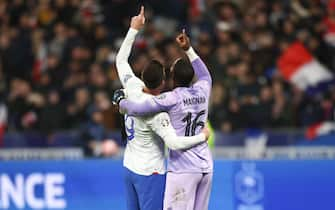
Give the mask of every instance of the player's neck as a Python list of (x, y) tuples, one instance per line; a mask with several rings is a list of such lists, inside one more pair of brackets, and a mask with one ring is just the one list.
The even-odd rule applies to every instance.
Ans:
[(149, 89), (146, 87), (144, 87), (143, 90), (143, 92), (153, 95), (155, 95), (155, 96), (160, 94), (162, 92), (158, 89)]
[(173, 89), (178, 88), (187, 88), (191, 86), (189, 85), (174, 85)]

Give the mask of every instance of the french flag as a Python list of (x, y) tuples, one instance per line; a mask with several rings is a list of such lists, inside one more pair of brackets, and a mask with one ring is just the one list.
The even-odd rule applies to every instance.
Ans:
[(335, 84), (334, 76), (330, 72), (327, 68), (318, 62), (304, 46), (301, 42), (296, 41), (289, 46), (282, 54), (279, 58), (277, 64), (280, 71), (283, 77), (288, 81), (294, 84), (300, 89), (305, 91), (311, 95), (318, 93), (327, 89), (331, 84)]
[(334, 132), (335, 132), (335, 122), (327, 121), (326, 122), (322, 122), (314, 124), (308, 127), (305, 133), (305, 135), (306, 139), (311, 140), (312, 140), (320, 136), (326, 135), (331, 133)]

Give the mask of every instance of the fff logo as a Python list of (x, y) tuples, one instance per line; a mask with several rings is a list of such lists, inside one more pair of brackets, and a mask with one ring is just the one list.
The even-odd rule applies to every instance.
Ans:
[(262, 210), (265, 208), (261, 204), (264, 197), (264, 180), (263, 176), (256, 168), (256, 163), (243, 163), (241, 170), (236, 173), (235, 178), (235, 192), (238, 202), (237, 206), (237, 210)]

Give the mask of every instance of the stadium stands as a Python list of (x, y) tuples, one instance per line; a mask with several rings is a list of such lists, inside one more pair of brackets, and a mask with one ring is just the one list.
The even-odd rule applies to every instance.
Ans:
[[(238, 146), (244, 145), (246, 129), (255, 128), (267, 131), (267, 146), (276, 146), (302, 144), (303, 132), (305, 128), (324, 121), (334, 121), (335, 90), (330, 76), (326, 86), (322, 84), (322, 90), (314, 88), (312, 96), (304, 87), (306, 81), (300, 80), (289, 81), (292, 74), (286, 71), (298, 71), (294, 68), (286, 68), (295, 57), (289, 57), (296, 52), (286, 50), (298, 46), (307, 57), (311, 57), (332, 75), (335, 70), (335, 44), (333, 40), (335, 23), (335, 8), (332, 0), (324, 1), (303, 0), (299, 1), (267, 1), (263, 0), (235, 1), (154, 1), (145, 1), (148, 12), (148, 23), (145, 30), (136, 42), (131, 61), (137, 75), (151, 58), (159, 60), (168, 68), (175, 59), (184, 54), (175, 46), (173, 40), (176, 33), (184, 27), (191, 37), (196, 49), (209, 67), (214, 81), (209, 118), (217, 134), (216, 145), (221, 146), (231, 145)], [(115, 69), (115, 55), (124, 34), (128, 26), (129, 17), (137, 12), (139, 5), (134, 1), (70, 1), (6, 0), (0, 2), (0, 101), (1, 107), (0, 130), (6, 126), (7, 133), (4, 139), (4, 147), (51, 147), (76, 146), (88, 147), (90, 141), (82, 137), (84, 131), (100, 130), (101, 133), (90, 133), (91, 139), (102, 141), (108, 137), (103, 134), (111, 132), (115, 134), (111, 139), (122, 145), (121, 137), (122, 119), (115, 109), (109, 108), (111, 93), (120, 86)], [(314, 70), (317, 76), (322, 70)], [(3, 135), (0, 131), (0, 143)]]

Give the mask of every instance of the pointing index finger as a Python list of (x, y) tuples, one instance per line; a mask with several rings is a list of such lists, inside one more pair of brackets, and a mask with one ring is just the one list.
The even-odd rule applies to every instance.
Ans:
[(143, 16), (144, 16), (144, 6), (141, 6), (140, 15)]

